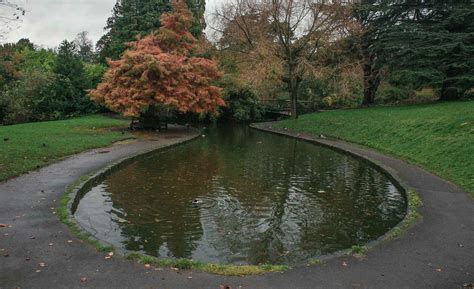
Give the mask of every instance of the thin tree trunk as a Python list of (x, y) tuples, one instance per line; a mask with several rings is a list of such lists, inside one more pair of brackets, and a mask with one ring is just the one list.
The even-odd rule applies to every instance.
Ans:
[(365, 62), (363, 66), (364, 76), (364, 94), (363, 105), (374, 105), (375, 101), (376, 94), (381, 82), (380, 71), (374, 67), (373, 62), (373, 57), (365, 57)]
[(361, 42), (362, 42), (361, 53), (363, 64), (363, 75), (364, 89), (363, 102), (362, 104), (367, 106), (375, 104), (375, 99), (377, 91), (381, 82), (380, 69), (376, 67), (376, 63), (377, 55), (370, 51), (371, 37), (372, 39), (370, 32), (366, 32), (362, 37)]
[(297, 80), (293, 79), (291, 79), (289, 84), (290, 104), (290, 110), (291, 118), (293, 119), (297, 119), (298, 117), (298, 90), (299, 84)]

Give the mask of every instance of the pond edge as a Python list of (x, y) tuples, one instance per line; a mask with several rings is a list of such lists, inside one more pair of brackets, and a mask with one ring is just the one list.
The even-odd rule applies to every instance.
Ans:
[(98, 171), (82, 176), (68, 186), (61, 196), (57, 210), (57, 214), (60, 221), (67, 226), (72, 233), (80, 240), (93, 246), (99, 252), (105, 253), (105, 258), (109, 259), (116, 253), (128, 260), (135, 261), (142, 264), (159, 267), (171, 267), (172, 269), (193, 270), (219, 275), (230, 276), (236, 276), (257, 275), (266, 273), (286, 271), (289, 267), (285, 265), (271, 265), (267, 264), (257, 265), (224, 265), (198, 262), (188, 259), (164, 259), (155, 257), (138, 252), (120, 249), (105, 241), (98, 238), (80, 224), (73, 216), (78, 204), (84, 195), (88, 193), (92, 188), (100, 183), (104, 178), (131, 163), (146, 157), (159, 151), (164, 151), (194, 141), (202, 136), (202, 132), (198, 129), (192, 129), (196, 131), (194, 135), (172, 144), (142, 151), (123, 158), (117, 161), (112, 162)]
[(342, 250), (329, 254), (318, 256), (309, 260), (307, 265), (322, 265), (324, 262), (334, 258), (351, 255), (360, 258), (364, 258), (365, 253), (369, 250), (387, 241), (393, 240), (401, 237), (409, 231), (413, 227), (422, 221), (423, 216), (420, 214), (419, 210), (423, 205), (422, 199), (415, 189), (408, 185), (402, 178), (398, 176), (397, 172), (381, 162), (367, 156), (355, 152), (349, 147), (359, 147), (365, 149), (371, 149), (365, 147), (337, 139), (335, 141), (346, 144), (349, 148), (338, 147), (336, 143), (331, 143), (333, 139), (325, 137), (323, 138), (282, 129), (272, 127), (272, 122), (262, 122), (249, 124), (251, 128), (261, 131), (290, 138), (320, 146), (326, 147), (344, 154), (349, 155), (374, 167), (390, 179), (401, 191), (406, 201), (407, 205), (405, 217), (395, 226), (387, 232), (378, 238), (369, 242), (362, 246), (355, 245), (348, 249)]
[[(259, 275), (260, 274), (282, 272), (291, 268), (286, 265), (229, 265), (202, 263), (187, 259), (162, 259), (134, 251), (130, 251), (116, 248), (107, 242), (97, 238), (78, 223), (73, 214), (81, 198), (95, 186), (99, 184), (104, 178), (131, 163), (154, 153), (170, 149), (193, 141), (201, 137), (202, 133), (196, 129), (196, 134), (176, 143), (136, 153), (116, 161), (93, 173), (83, 176), (68, 186), (61, 198), (58, 210), (58, 216), (61, 222), (68, 226), (72, 233), (81, 240), (92, 245), (100, 252), (108, 253), (115, 252), (127, 259), (148, 265), (186, 270), (190, 269), (218, 275), (233, 276)], [(322, 265), (327, 260), (339, 257), (351, 255), (362, 258), (367, 251), (385, 241), (401, 237), (414, 225), (421, 221), (422, 217), (417, 210), (422, 206), (422, 202), (418, 194), (398, 177), (396, 173), (385, 165), (366, 156), (360, 155), (350, 150), (326, 143), (313, 137), (303, 137), (299, 134), (263, 126), (268, 123), (250, 124), (251, 128), (270, 133), (292, 138), (330, 148), (339, 152), (348, 154), (377, 168), (388, 177), (400, 188), (407, 202), (407, 212), (402, 221), (382, 236), (361, 246), (356, 245), (351, 248), (312, 258), (302, 264), (293, 267), (316, 265)]]

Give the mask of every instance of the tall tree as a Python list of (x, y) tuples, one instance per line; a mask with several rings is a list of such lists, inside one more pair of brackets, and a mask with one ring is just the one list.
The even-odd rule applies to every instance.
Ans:
[[(354, 16), (361, 26), (361, 33), (357, 34), (364, 71), (364, 104), (369, 105), (374, 103), (376, 93), (382, 78), (384, 67), (400, 71), (404, 69), (404, 73), (411, 72), (411, 78), (417, 74), (418, 84), (429, 84), (436, 87), (439, 82), (439, 77), (452, 78), (454, 74), (467, 76), (469, 72), (469, 68), (462, 73), (453, 67), (459, 65), (462, 58), (469, 55), (469, 49), (456, 52), (455, 47), (460, 45), (464, 48), (472, 42), (472, 17), (473, 5), (471, 0), (455, 0), (437, 1), (415, 0), (361, 0), (355, 7)], [(450, 89), (441, 89), (441, 98), (446, 98), (446, 91), (454, 91)], [(451, 65), (447, 63), (456, 59), (458, 64)], [(450, 87), (449, 80), (443, 86)], [(462, 25), (452, 25), (457, 22), (461, 21)], [(444, 59), (444, 64), (440, 62)]]
[(161, 15), (162, 26), (159, 31), (132, 43), (130, 49), (126, 51), (121, 59), (109, 62), (110, 67), (104, 78), (103, 82), (94, 90), (90, 91), (91, 98), (96, 102), (105, 105), (110, 109), (128, 116), (137, 117), (147, 113), (151, 114), (158, 108), (171, 108), (183, 113), (187, 112), (204, 113), (210, 112), (216, 114), (219, 107), (224, 105), (224, 101), (220, 97), (220, 89), (212, 85), (213, 82), (219, 80), (222, 74), (218, 69), (216, 63), (209, 59), (192, 57), (191, 50), (196, 45), (196, 40), (189, 31), (193, 21), (192, 15), (183, 3), (176, 0), (173, 2), (174, 12)]
[(57, 57), (54, 69), (55, 73), (63, 76), (69, 79), (73, 85), (77, 90), (77, 92), (83, 94), (83, 90), (87, 88), (85, 79), (84, 66), (79, 57), (77, 51), (77, 46), (72, 42), (65, 40), (60, 44), (58, 50)]
[(381, 37), (378, 46), (391, 56), (387, 58), (392, 74), (391, 78), (401, 85), (408, 85), (414, 88), (432, 87), (438, 91), (441, 100), (453, 100), (462, 98), (466, 91), (474, 87), (474, 4), (470, 1), (457, 0), (459, 1), (435, 3), (430, 6), (422, 5), (416, 10), (420, 14), (416, 19), (396, 25)]
[[(112, 15), (107, 21), (105, 28), (106, 34), (98, 41), (97, 46), (101, 60), (103, 61), (107, 58), (118, 59), (127, 48), (129, 42), (133, 42), (138, 38), (145, 36), (160, 28), (160, 15), (171, 10), (171, 4), (170, 0), (118, 0), (113, 10)], [(205, 27), (204, 22), (205, 0), (186, 0), (187, 4), (194, 16), (193, 24), (190, 30), (194, 36), (199, 36)]]
[(89, 39), (87, 31), (83, 31), (78, 34), (74, 40), (74, 43), (77, 48), (77, 52), (81, 59), (85, 62), (90, 62), (93, 60), (94, 56), (94, 46), (92, 40)]
[(261, 72), (270, 75), (277, 74), (281, 81), (285, 84), (290, 97), (291, 114), (294, 119), (298, 117), (297, 107), (299, 87), (305, 76), (315, 71), (315, 64), (324, 45), (340, 37), (344, 30), (344, 26), (349, 8), (338, 1), (302, 0), (232, 0), (222, 6), (216, 14), (217, 21), (222, 26), (217, 28), (221, 31), (226, 42), (223, 48), (240, 50), (243, 60), (253, 59), (246, 62), (254, 73)]
[(58, 91), (58, 95), (61, 95), (61, 91), (65, 90), (64, 97), (67, 98), (69, 112), (81, 112), (86, 111), (91, 108), (91, 103), (86, 96), (86, 92), (85, 90), (89, 88), (88, 80), (85, 71), (84, 65), (77, 53), (77, 48), (74, 42), (69, 42), (65, 39), (60, 45), (58, 49), (56, 61), (53, 70), (53, 72), (57, 74), (56, 86)]

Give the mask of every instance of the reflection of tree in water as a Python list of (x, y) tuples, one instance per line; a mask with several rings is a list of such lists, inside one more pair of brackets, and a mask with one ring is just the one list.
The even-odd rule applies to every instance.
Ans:
[(111, 195), (115, 207), (126, 214), (126, 220), (131, 223), (123, 225), (123, 235), (128, 237), (126, 248), (132, 250), (142, 250), (152, 255), (156, 255), (161, 246), (165, 246), (172, 256), (189, 257), (194, 249), (194, 242), (200, 239), (202, 232), (199, 211), (190, 204), (192, 200), (200, 197), (210, 186), (209, 181), (219, 170), (217, 158), (211, 157), (201, 151), (201, 147), (193, 147), (189, 150), (182, 150), (169, 154), (165, 152), (135, 163), (114, 174), (107, 179), (107, 190)]
[[(327, 149), (285, 138), (264, 134), (241, 127), (226, 127), (206, 132), (207, 137), (187, 145), (153, 155), (145, 160), (136, 162), (108, 178), (107, 184), (116, 208), (126, 213), (125, 219), (132, 223), (123, 225), (123, 234), (128, 237), (127, 248), (133, 250), (143, 250), (150, 254), (189, 257), (211, 254), (220, 261), (229, 262), (261, 263), (268, 262), (279, 263), (305, 259), (312, 256), (343, 248), (378, 237), (399, 221), (402, 217), (404, 201), (383, 175), (365, 164), (352, 158)], [(203, 206), (193, 209), (191, 201), (197, 198), (203, 199)]]

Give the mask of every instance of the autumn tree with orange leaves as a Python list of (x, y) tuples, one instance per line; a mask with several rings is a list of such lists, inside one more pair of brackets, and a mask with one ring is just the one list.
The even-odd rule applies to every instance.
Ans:
[(152, 113), (159, 108), (169, 108), (182, 113), (207, 113), (218, 114), (218, 108), (225, 105), (220, 95), (221, 89), (211, 84), (221, 78), (222, 74), (213, 60), (191, 56), (191, 52), (198, 42), (189, 31), (193, 21), (192, 14), (181, 1), (175, 0), (173, 4), (173, 12), (162, 15), (161, 20), (162, 26), (158, 31), (135, 42), (130, 43), (131, 48), (125, 52), (121, 59), (116, 61), (109, 61), (109, 68), (102, 83), (95, 89), (90, 91), (90, 98), (97, 103), (104, 105), (111, 110), (129, 117), (137, 117)]

